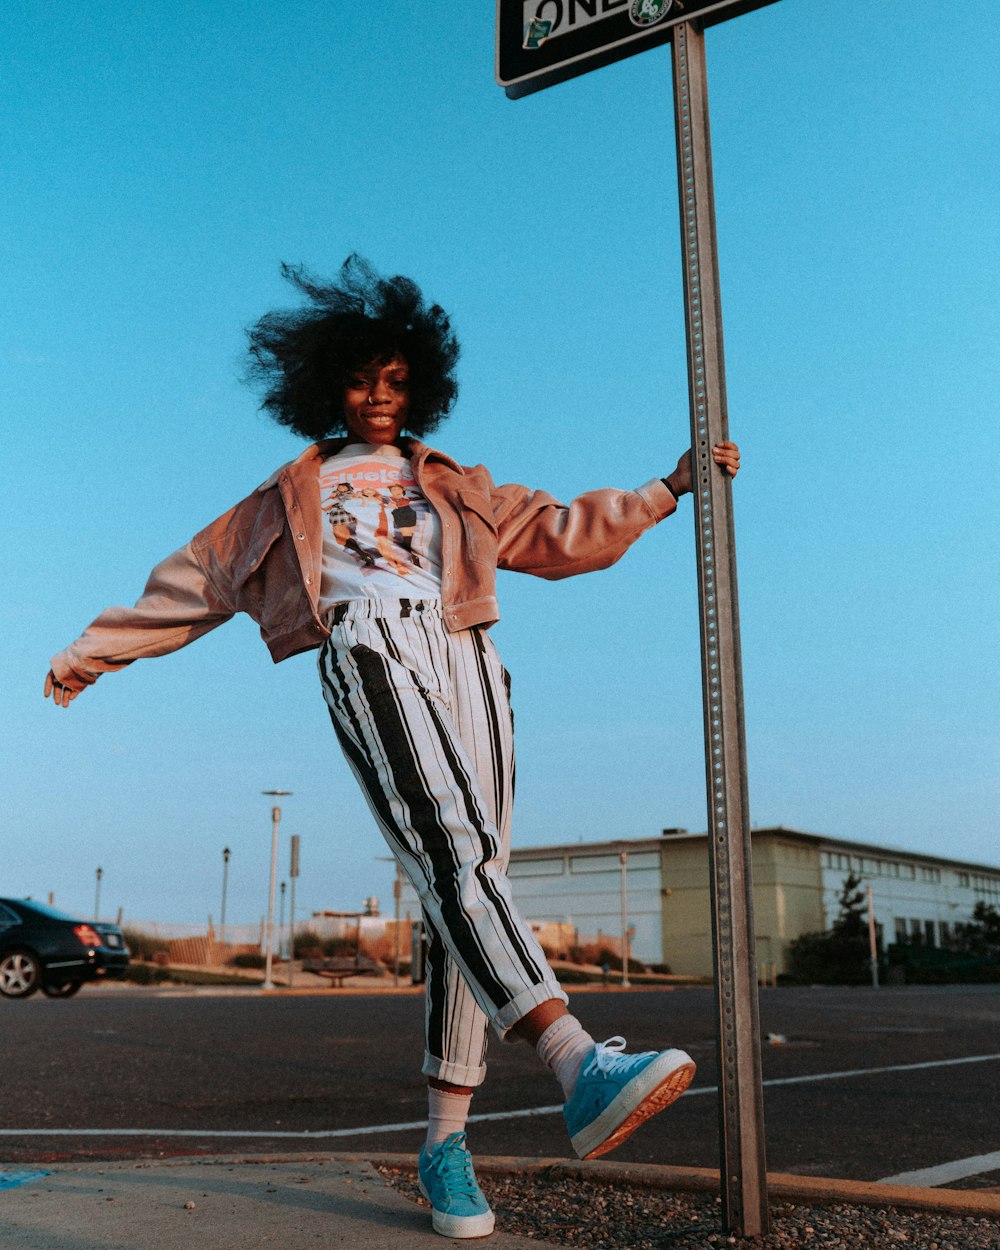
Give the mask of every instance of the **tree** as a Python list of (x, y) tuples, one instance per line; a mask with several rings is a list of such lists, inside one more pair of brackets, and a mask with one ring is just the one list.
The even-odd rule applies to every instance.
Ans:
[(809, 983), (834, 984), (864, 984), (870, 979), (870, 955), (865, 895), (860, 880), (852, 872), (844, 882), (838, 901), (839, 910), (831, 928), (825, 932), (802, 935), (791, 944), (789, 955), (790, 970), (797, 980)]
[(955, 943), (956, 949), (973, 954), (995, 962), (1000, 962), (1000, 912), (995, 905), (980, 900), (975, 904), (971, 922), (959, 926)]

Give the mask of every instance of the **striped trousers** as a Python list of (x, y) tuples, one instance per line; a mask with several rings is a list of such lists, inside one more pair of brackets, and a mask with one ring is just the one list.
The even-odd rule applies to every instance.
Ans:
[(507, 876), (514, 777), (513, 733), (508, 676), (486, 631), (477, 627), (450, 635), (443, 624), (440, 603), (401, 601), (353, 601), (333, 609), (330, 637), (318, 655), (323, 690), (337, 737), (386, 840), (419, 896), (428, 938), (424, 1074), (457, 1085), (475, 1086), (483, 1082), (489, 1023), (501, 1037), (532, 1008), (552, 998), (567, 1001), (534, 935), (514, 905)]

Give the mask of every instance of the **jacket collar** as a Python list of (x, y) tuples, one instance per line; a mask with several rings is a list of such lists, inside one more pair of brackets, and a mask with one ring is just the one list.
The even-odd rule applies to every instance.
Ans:
[[(258, 492), (263, 492), (275, 486), (284, 473), (297, 470), (306, 471), (315, 463), (342, 450), (350, 441), (346, 436), (318, 441), (308, 446), (294, 460), (287, 462), (274, 471), (267, 479), (256, 488)], [(447, 454), (430, 447), (416, 439), (406, 437), (403, 441), (411, 461), (418, 465), (429, 460), (439, 461), (458, 473), (464, 475), (465, 469)]]

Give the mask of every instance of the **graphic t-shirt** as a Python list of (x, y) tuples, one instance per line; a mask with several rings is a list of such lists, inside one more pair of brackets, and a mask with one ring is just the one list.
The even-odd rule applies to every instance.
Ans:
[(321, 462), (319, 477), (320, 501), (324, 516), (322, 579), (320, 597), (320, 611), (342, 602), (360, 599), (439, 599), (441, 592), (441, 528), (438, 516), (417, 487), (409, 460), (399, 447), (353, 443)]

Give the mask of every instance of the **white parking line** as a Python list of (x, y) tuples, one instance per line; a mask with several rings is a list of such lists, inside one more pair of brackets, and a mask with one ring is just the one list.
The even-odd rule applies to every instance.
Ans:
[[(223, 1139), (227, 1138), (320, 1140), (426, 1129), (427, 1123), (425, 1119), (411, 1122), (326, 1130), (301, 1131), (188, 1130), (180, 1129), (113, 1129), (5, 1128), (0, 1125), (0, 1137), (170, 1137)], [(765, 1087), (812, 1083), (894, 1072), (901, 1072), (995, 1061), (1000, 1061), (1000, 1053), (907, 1064), (809, 1074), (763, 1081)], [(471, 1115), (468, 1122), (486, 1122), (551, 1115), (562, 1111), (562, 1103), (550, 1106)], [(717, 1093), (717, 1085), (689, 1088), (684, 1098)]]
[(919, 1187), (935, 1187), (972, 1176), (1000, 1170), (1000, 1151), (989, 1154), (974, 1156), (929, 1168), (899, 1174), (881, 1179), (879, 1184)]

